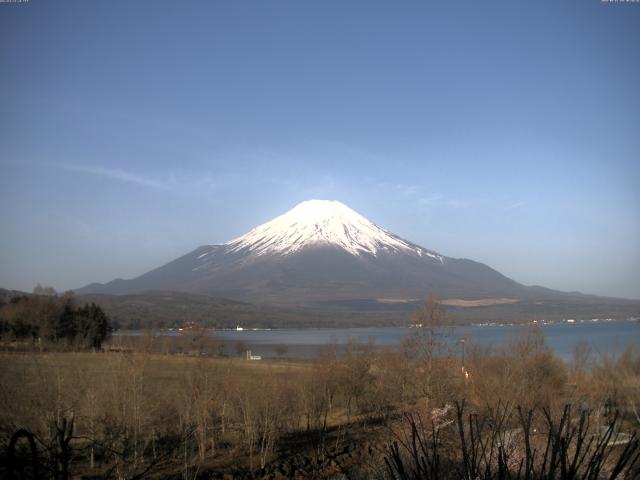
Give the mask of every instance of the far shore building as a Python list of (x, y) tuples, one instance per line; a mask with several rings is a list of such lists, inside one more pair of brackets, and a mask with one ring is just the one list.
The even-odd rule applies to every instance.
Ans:
[(257, 355), (252, 355), (252, 354), (251, 350), (247, 350), (246, 353), (246, 359), (249, 360), (261, 360), (261, 356)]

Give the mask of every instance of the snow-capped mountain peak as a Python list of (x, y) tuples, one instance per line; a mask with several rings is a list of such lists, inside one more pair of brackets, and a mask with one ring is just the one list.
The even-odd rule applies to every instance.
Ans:
[(321, 200), (308, 200), (299, 204), (292, 209), (270, 221), (255, 228), (244, 235), (225, 243), (230, 252), (247, 252), (253, 255), (276, 254), (287, 255), (311, 246), (332, 246), (341, 248), (353, 255), (370, 254), (376, 256), (380, 251), (393, 252), (411, 252), (419, 256), (425, 255), (442, 262), (443, 257), (406, 241), (376, 225), (342, 203), (337, 201)]

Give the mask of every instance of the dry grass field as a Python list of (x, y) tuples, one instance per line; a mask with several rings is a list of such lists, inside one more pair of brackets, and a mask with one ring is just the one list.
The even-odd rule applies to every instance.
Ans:
[[(528, 425), (547, 433), (568, 403), (579, 406), (566, 415), (567, 425), (578, 425), (583, 407), (589, 410), (589, 422), (583, 434), (597, 438), (618, 411), (617, 428), (630, 434), (640, 423), (638, 415), (640, 356), (632, 347), (618, 359), (587, 366), (585, 351), (571, 363), (560, 362), (546, 347), (539, 331), (531, 330), (502, 350), (491, 353), (478, 349), (468, 351), (463, 368), (458, 357), (448, 356), (429, 329), (423, 329), (415, 339), (394, 350), (372, 350), (367, 345), (351, 344), (341, 357), (330, 349), (312, 361), (270, 360), (252, 361), (195, 354), (163, 354), (129, 348), (105, 352), (42, 351), (0, 353), (0, 448), (7, 453), (12, 436), (23, 428), (33, 436), (38, 450), (38, 464), (49, 479), (85, 475), (97, 478), (205, 478), (224, 473), (239, 478), (290, 478), (294, 471), (321, 478), (348, 471), (351, 478), (387, 478), (402, 478), (385, 469), (385, 457), (400, 469), (406, 454), (389, 446), (416, 427), (415, 418), (421, 418), (417, 433), (429, 439), (432, 421), (443, 425), (443, 453), (452, 468), (449, 478), (455, 478), (461, 452), (454, 425), (464, 425), (466, 414), (455, 420), (456, 407), (463, 398), (466, 410), (500, 428), (483, 433), (494, 440), (508, 430), (515, 440), (512, 461), (522, 459), (521, 434)], [(24, 440), (16, 451), (23, 467), (30, 458)], [(531, 423), (524, 426), (519, 412), (532, 412)], [(498, 413), (503, 424), (494, 422)], [(574, 441), (567, 430), (567, 442)]]

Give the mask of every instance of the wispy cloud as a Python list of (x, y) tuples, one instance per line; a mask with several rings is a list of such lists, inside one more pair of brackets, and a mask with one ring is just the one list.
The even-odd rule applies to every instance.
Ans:
[(109, 168), (97, 165), (86, 165), (57, 162), (49, 162), (46, 166), (68, 171), (94, 175), (118, 181), (152, 188), (194, 193), (209, 195), (228, 187), (273, 185), (286, 190), (293, 191), (308, 190), (319, 193), (335, 187), (335, 180), (329, 176), (324, 176), (310, 185), (304, 184), (291, 177), (267, 175), (261, 175), (250, 173), (242, 174), (230, 172), (223, 172), (213, 173), (207, 170), (199, 171), (165, 172), (161, 175), (152, 176), (135, 173), (119, 168)]
[(391, 190), (397, 195), (407, 198), (414, 202), (419, 206), (430, 207), (468, 208), (472, 205), (472, 201), (449, 197), (439, 192), (429, 192), (421, 187), (414, 185), (401, 184), (399, 183), (395, 184), (383, 182), (376, 185), (380, 188), (388, 191)]
[(521, 201), (518, 201), (505, 205), (503, 208), (504, 211), (506, 211), (518, 209), (524, 206), (526, 204), (525, 203)]
[(107, 168), (99, 166), (83, 165), (60, 163), (51, 163), (49, 165), (63, 170), (88, 174), (105, 177), (111, 179), (123, 182), (131, 183), (152, 188), (169, 189), (169, 183), (156, 179), (143, 176), (118, 168)]
[(429, 191), (421, 186), (407, 184), (386, 182), (379, 182), (374, 185), (387, 194), (391, 193), (412, 202), (416, 205), (427, 208), (443, 208), (460, 209), (479, 208), (506, 212), (509, 211), (515, 211), (525, 207), (526, 203), (515, 199), (494, 199), (485, 197), (463, 198), (449, 196), (440, 192)]

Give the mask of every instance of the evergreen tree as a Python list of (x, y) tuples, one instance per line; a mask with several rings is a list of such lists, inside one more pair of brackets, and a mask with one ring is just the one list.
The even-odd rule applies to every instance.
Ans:
[(75, 302), (72, 293), (61, 296), (35, 295), (16, 297), (0, 306), (0, 338), (8, 337), (24, 340), (30, 338), (35, 342), (39, 338), (54, 342), (79, 343), (86, 347), (99, 349), (109, 333), (109, 321), (102, 308), (94, 303), (75, 308)]
[(74, 339), (78, 331), (76, 321), (76, 312), (70, 303), (67, 303), (63, 306), (61, 314), (55, 319), (54, 335), (55, 339), (59, 341), (64, 339), (70, 341)]
[(94, 303), (89, 304), (76, 310), (77, 326), (78, 335), (86, 346), (97, 349), (101, 348), (102, 342), (106, 339), (108, 332), (108, 320), (106, 315), (102, 309)]

